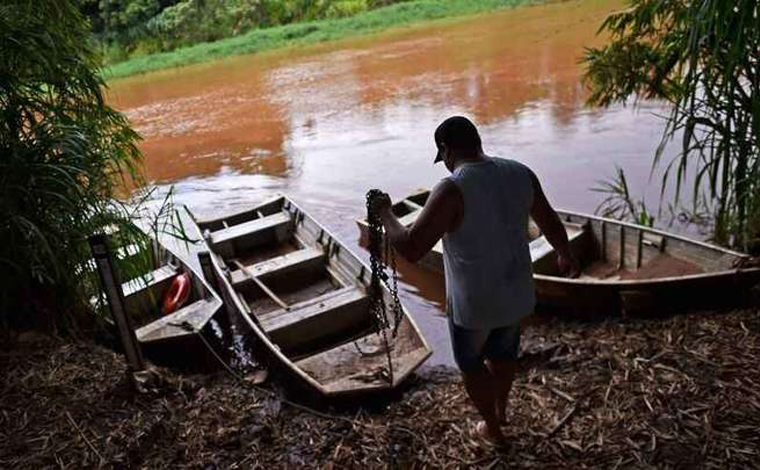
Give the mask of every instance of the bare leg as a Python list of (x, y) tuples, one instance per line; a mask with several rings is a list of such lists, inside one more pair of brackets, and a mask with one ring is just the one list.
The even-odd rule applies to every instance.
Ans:
[(466, 391), (485, 422), (487, 436), (490, 440), (499, 445), (504, 444), (504, 437), (500, 429), (498, 420), (495, 413), (496, 409), (496, 400), (498, 396), (498, 391), (493, 382), (493, 376), (487, 367), (484, 365), (480, 368), (463, 374)]
[(495, 415), (499, 423), (506, 423), (506, 409), (508, 397), (511, 390), (516, 371), (516, 362), (492, 359), (489, 359), (487, 363), (496, 392), (495, 405)]

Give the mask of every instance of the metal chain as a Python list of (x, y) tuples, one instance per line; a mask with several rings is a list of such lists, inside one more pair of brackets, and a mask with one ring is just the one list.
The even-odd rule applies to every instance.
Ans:
[(389, 288), (392, 298), (392, 307), (394, 324), (392, 337), (395, 339), (398, 333), (398, 329), (403, 318), (403, 312), (398, 295), (398, 275), (396, 265), (395, 251), (390, 247), (390, 243), (385, 243), (386, 251), (386, 259), (390, 260), (391, 275), (392, 283)]
[[(395, 253), (389, 243), (384, 243), (384, 232), (379, 214), (375, 213), (373, 200), (384, 194), (379, 190), (373, 189), (368, 192), (366, 197), (368, 230), (371, 276), (370, 288), (371, 304), (372, 311), (377, 320), (379, 327), (387, 328), (391, 326), (387, 312), (387, 308), (382, 290), (382, 283), (387, 287), (391, 295), (390, 308), (393, 320), (393, 339), (397, 336), (399, 326), (403, 318), (403, 312), (398, 294), (398, 276), (396, 265)], [(383, 245), (386, 250), (382, 252)], [(387, 259), (390, 264), (385, 264)], [(390, 268), (390, 274), (386, 271)]]
[[(393, 383), (393, 374), (391, 348), (387, 330), (391, 327), (388, 315), (388, 310), (383, 293), (383, 283), (391, 293), (391, 303), (390, 307), (393, 317), (393, 325), (392, 338), (396, 338), (399, 326), (403, 317), (403, 311), (398, 296), (398, 280), (395, 257), (389, 243), (384, 243), (384, 233), (380, 216), (375, 210), (374, 199), (384, 194), (380, 190), (372, 189), (366, 194), (366, 200), (371, 276), (369, 288), (370, 304), (369, 308), (377, 330), (383, 341), (387, 357), (389, 382)], [(391, 277), (387, 271), (388, 267), (384, 260), (390, 260)], [(385, 253), (381, 250), (385, 244)], [(355, 344), (361, 354), (362, 350)]]

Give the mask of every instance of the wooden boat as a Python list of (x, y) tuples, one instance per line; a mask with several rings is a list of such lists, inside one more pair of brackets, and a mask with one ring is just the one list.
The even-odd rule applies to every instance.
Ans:
[[(579, 278), (571, 279), (558, 275), (555, 252), (534, 223), (530, 223), (528, 229), (536, 290), (539, 303), (544, 306), (568, 308), (584, 313), (651, 312), (692, 306), (713, 305), (717, 297), (729, 298), (737, 296), (760, 282), (760, 268), (747, 266), (750, 257), (730, 250), (649, 228), (605, 218), (565, 211), (557, 211), (566, 229), (572, 250), (580, 262), (583, 269)], [(428, 191), (419, 191), (392, 206), (392, 210), (407, 227), (414, 223), (428, 197)], [(438, 245), (436, 250), (423, 263), (439, 273), (443, 271), (442, 252)], [(363, 237), (366, 237), (366, 221), (357, 221)]]
[(570, 307), (580, 312), (595, 313), (607, 312), (644, 313), (666, 313), (671, 310), (692, 307), (705, 307), (736, 299), (760, 281), (760, 267), (749, 267), (750, 257), (727, 249), (649, 228), (610, 219), (565, 211), (559, 213), (567, 228), (572, 250), (581, 263), (582, 272), (579, 278), (571, 279), (559, 276), (557, 272), (556, 254), (542, 235), (531, 242), (531, 251), (536, 289), (540, 302), (548, 306)]
[[(191, 268), (181, 259), (152, 238), (145, 246), (138, 249), (134, 244), (130, 246), (132, 257), (147, 256), (150, 265), (147, 271), (124, 282), (121, 286), (125, 310), (132, 320), (137, 340), (143, 345), (158, 346), (170, 346), (185, 345), (195, 342), (195, 337), (222, 308), (223, 302), (217, 294), (206, 282), (204, 277)], [(185, 273), (190, 278), (188, 299), (172, 313), (163, 314), (162, 310), (163, 302), (175, 278)]]
[[(244, 212), (218, 219), (197, 223), (211, 249), (216, 279), (231, 314), (238, 315), (249, 325), (274, 361), (300, 383), (324, 396), (332, 397), (394, 389), (429, 357), (432, 351), (414, 321), (404, 308), (395, 339), (390, 339), (390, 364), (386, 345), (369, 308), (370, 299), (367, 293), (371, 272), (360, 260), (318, 223), (286, 197), (282, 196)], [(384, 289), (386, 305), (391, 301), (390, 293)]]
[[(392, 205), (391, 209), (393, 214), (398, 218), (400, 223), (405, 227), (411, 227), (417, 219), (430, 194), (429, 190), (421, 189)], [(441, 240), (417, 263), (431, 270), (443, 274), (443, 246)], [(368, 242), (368, 231), (369, 227), (366, 218), (355, 220), (360, 231), (360, 244), (365, 247)]]

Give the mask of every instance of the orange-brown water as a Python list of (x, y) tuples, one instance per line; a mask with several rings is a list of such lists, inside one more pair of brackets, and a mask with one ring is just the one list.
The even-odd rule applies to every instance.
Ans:
[[(444, 167), (431, 165), (435, 150), (431, 133), (442, 119), (453, 114), (467, 114), (479, 124), (486, 153), (523, 160), (537, 172), (550, 198), (560, 208), (592, 212), (602, 197), (588, 189), (613, 173), (615, 163), (626, 170), (634, 193), (645, 189), (653, 153), (661, 135), (663, 122), (652, 114), (665, 112), (658, 104), (641, 103), (638, 109), (620, 106), (605, 110), (586, 108), (580, 61), (585, 47), (604, 42), (596, 33), (606, 15), (623, 6), (623, 1), (582, 0), (519, 8), (463, 19), (441, 21), (372, 36), (328, 44), (242, 57), (112, 82), (109, 96), (112, 104), (124, 111), (144, 138), (147, 177), (162, 189), (174, 184), (177, 202), (186, 203), (202, 217), (240, 210), (276, 192), (286, 192), (363, 257), (356, 245), (358, 233), (353, 220), (364, 213), (364, 193), (375, 186), (398, 198), (420, 187), (429, 187), (446, 174)], [(405, 265), (405, 301), (437, 350), (431, 363), (450, 362), (444, 320), (440, 315), (443, 280)], [(656, 201), (658, 187), (649, 185), (649, 201)]]

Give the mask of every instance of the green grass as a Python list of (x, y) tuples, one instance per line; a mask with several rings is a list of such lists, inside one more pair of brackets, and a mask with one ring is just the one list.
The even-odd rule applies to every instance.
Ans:
[(110, 79), (197, 63), (206, 62), (225, 57), (247, 54), (288, 46), (309, 44), (382, 31), (393, 27), (407, 25), (414, 22), (471, 14), (537, 2), (536, 0), (415, 0), (378, 9), (347, 18), (315, 21), (254, 30), (240, 36), (232, 37), (209, 43), (204, 43), (182, 48), (169, 52), (136, 57), (103, 69), (103, 78)]

